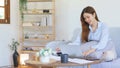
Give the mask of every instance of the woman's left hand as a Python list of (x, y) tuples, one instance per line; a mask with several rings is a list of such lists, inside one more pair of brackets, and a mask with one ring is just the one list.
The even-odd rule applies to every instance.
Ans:
[(84, 52), (83, 51), (83, 56), (86, 56), (94, 52), (95, 52), (96, 49), (92, 48), (91, 49)]

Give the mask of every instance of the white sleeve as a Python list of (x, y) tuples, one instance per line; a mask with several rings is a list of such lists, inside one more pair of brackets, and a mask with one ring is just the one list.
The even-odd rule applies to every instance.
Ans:
[(91, 47), (94, 48), (97, 50), (104, 49), (106, 47), (109, 40), (109, 34), (107, 26), (105, 26), (102, 28), (102, 32), (101, 37), (97, 45)]

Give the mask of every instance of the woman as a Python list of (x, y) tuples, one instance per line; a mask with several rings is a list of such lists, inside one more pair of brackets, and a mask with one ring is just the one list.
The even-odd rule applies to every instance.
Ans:
[(99, 54), (99, 57), (93, 57), (96, 59), (101, 59), (103, 54), (105, 54), (106, 57), (110, 56), (108, 55), (107, 56), (107, 51), (111, 51), (112, 55), (113, 55), (115, 56), (111, 58), (111, 57), (108, 58), (110, 59), (108, 59), (104, 57), (106, 61), (112, 60), (116, 58), (116, 53), (114, 47), (114, 43), (113, 45), (112, 41), (109, 36), (108, 27), (105, 25), (106, 24), (100, 21), (99, 20), (97, 16), (96, 12), (94, 8), (90, 6), (88, 6), (84, 8), (81, 14), (81, 18), (82, 30), (82, 40), (81, 38), (83, 45), (81, 46), (84, 46), (80, 49), (85, 49), (85, 46), (89, 46), (90, 47), (86, 50), (83, 50), (83, 56), (91, 56), (93, 54), (100, 53), (96, 55), (98, 56)]

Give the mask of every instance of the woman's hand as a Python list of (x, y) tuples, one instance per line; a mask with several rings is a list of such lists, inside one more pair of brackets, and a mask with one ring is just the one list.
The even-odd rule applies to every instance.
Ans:
[(92, 48), (91, 49), (84, 52), (83, 51), (83, 56), (86, 56), (94, 52), (95, 52), (96, 49)]
[(56, 51), (59, 52), (62, 50), (60, 48), (56, 48)]

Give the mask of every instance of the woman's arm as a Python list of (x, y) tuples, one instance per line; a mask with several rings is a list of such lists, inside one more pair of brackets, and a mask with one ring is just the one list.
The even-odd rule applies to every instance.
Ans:
[(100, 36), (100, 39), (97, 45), (93, 45), (90, 50), (88, 50), (84, 52), (83, 53), (84, 56), (86, 56), (96, 51), (96, 50), (100, 50), (105, 48), (108, 42), (109, 38), (109, 34), (107, 26), (103, 25), (101, 28), (102, 32)]
[(92, 48), (91, 49), (84, 52), (83, 51), (83, 56), (86, 56), (96, 51), (96, 49)]
[(107, 26), (103, 25), (102, 27), (102, 31), (100, 39), (97, 45), (92, 46), (92, 48), (97, 49), (95, 50), (100, 50), (105, 48), (106, 47), (109, 40), (109, 32)]

